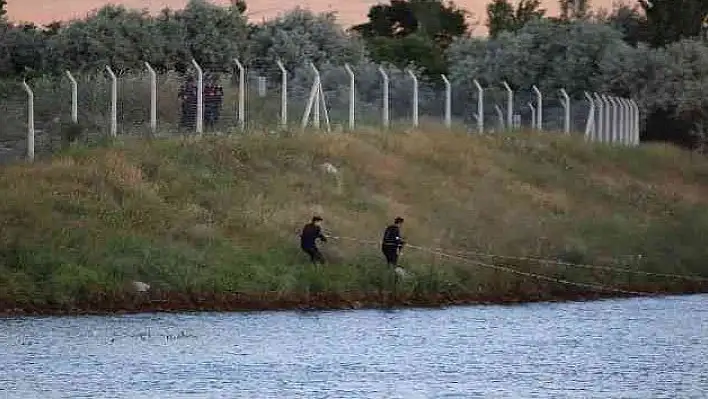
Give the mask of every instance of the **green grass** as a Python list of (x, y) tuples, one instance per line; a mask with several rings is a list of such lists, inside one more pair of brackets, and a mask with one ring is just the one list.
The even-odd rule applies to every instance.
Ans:
[[(374, 293), (391, 288), (391, 276), (385, 269), (376, 244), (331, 240), (322, 249), (330, 262), (326, 267), (312, 268), (298, 249), (297, 232), (314, 212), (325, 217), (325, 228), (337, 235), (377, 241), (383, 228), (398, 214), (406, 218), (404, 233), (415, 246), (443, 248), (448, 252), (470, 250), (517, 256), (532, 256), (634, 268), (647, 271), (708, 276), (706, 239), (708, 232), (708, 160), (661, 144), (627, 148), (588, 144), (577, 139), (548, 134), (522, 133), (486, 136), (432, 130), (382, 133), (259, 135), (152, 140), (130, 139), (99, 148), (76, 148), (36, 164), (5, 166), (0, 174), (0, 218), (0, 303), (9, 306), (71, 306), (103, 295), (121, 297), (129, 291), (130, 280), (147, 281), (155, 290), (186, 293), (273, 292), (285, 297), (307, 293)], [(579, 290), (568, 286), (533, 280), (408, 248), (402, 263), (416, 275), (396, 288), (410, 295), (436, 294), (502, 296), (540, 296)], [(569, 280), (642, 290), (683, 290), (683, 281), (561, 266), (544, 262), (496, 260), (500, 265)], [(342, 188), (319, 168), (324, 161), (332, 163), (341, 170)]]

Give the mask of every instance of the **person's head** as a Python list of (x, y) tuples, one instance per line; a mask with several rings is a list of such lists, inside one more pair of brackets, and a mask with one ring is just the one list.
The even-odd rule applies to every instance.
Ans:
[(394, 224), (397, 225), (402, 225), (404, 221), (404, 219), (400, 217), (396, 217), (394, 220)]
[(313, 216), (312, 219), (312, 223), (316, 225), (319, 225), (322, 221), (323, 219), (319, 216)]

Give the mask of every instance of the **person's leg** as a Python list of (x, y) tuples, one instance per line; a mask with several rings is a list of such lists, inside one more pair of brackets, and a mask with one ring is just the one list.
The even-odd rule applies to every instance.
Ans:
[(303, 247), (302, 250), (309, 256), (311, 263), (315, 263), (315, 258), (313, 250), (310, 248)]
[(391, 267), (396, 267), (397, 265), (397, 253), (394, 249), (388, 248), (384, 248), (383, 251), (385, 257), (387, 262), (387, 265)]
[(320, 251), (316, 248), (314, 248), (314, 256), (315, 262), (322, 264), (326, 263), (325, 262), (325, 260), (323, 256)]

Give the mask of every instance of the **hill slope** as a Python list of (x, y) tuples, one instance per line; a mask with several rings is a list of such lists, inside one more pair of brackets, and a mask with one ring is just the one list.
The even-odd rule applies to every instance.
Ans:
[[(19, 309), (122, 308), (129, 299), (129, 281), (147, 281), (162, 299), (183, 295), (181, 308), (193, 306), (194, 298), (240, 292), (252, 299), (258, 292), (294, 304), (304, 295), (319, 293), (362, 300), (393, 288), (376, 244), (385, 225), (398, 215), (405, 217), (404, 235), (414, 246), (442, 248), (442, 252), (476, 251), (509, 256), (538, 256), (576, 263), (613, 265), (654, 272), (708, 276), (705, 242), (708, 231), (708, 161), (670, 147), (652, 145), (631, 149), (585, 144), (579, 140), (551, 135), (471, 136), (447, 132), (361, 133), (343, 135), (304, 134), (287, 137), (211, 137), (153, 141), (129, 140), (109, 148), (77, 149), (41, 163), (3, 167), (0, 177), (2, 230), (0, 256), (0, 309)], [(409, 247), (402, 263), (416, 275), (395, 287), (408, 301), (430, 302), (442, 295), (449, 299), (545, 299), (587, 294), (590, 290), (473, 265), (462, 260)], [(534, 261), (477, 257), (473, 259), (560, 279), (642, 291), (687, 291), (707, 288), (699, 282)], [(332, 240), (322, 247), (330, 263), (319, 271), (308, 265), (298, 248), (297, 232), (314, 213), (325, 217), (325, 230), (348, 239)], [(324, 163), (335, 165), (341, 180), (323, 170)], [(205, 308), (235, 307), (230, 305), (203, 304)]]

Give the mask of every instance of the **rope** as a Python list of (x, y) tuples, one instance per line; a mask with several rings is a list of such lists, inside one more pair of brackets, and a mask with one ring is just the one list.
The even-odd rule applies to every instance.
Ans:
[[(500, 255), (476, 251), (458, 250), (443, 250), (447, 253), (455, 253), (461, 255), (468, 255), (482, 257), (504, 259), (513, 260), (530, 261), (553, 264), (570, 267), (612, 271), (631, 274), (672, 278), (704, 282), (708, 281), (708, 278), (699, 276), (661, 273), (636, 270), (627, 268), (588, 264), (582, 264), (546, 258), (529, 256), (525, 257), (519, 256)], [(330, 237), (332, 238), (359, 242), (369, 244), (378, 244), (374, 241), (364, 240), (348, 237)]]
[[(504, 266), (490, 264), (473, 260), (459, 256), (448, 254), (434, 249), (417, 246), (406, 243), (406, 247), (415, 249), (433, 254), (450, 259), (453, 259), (476, 266), (494, 269), (541, 280), (579, 287), (592, 289), (598, 291), (606, 291), (630, 295), (643, 296), (653, 295), (651, 293), (627, 290), (596, 284), (575, 282), (534, 273), (521, 271), (516, 269)], [(377, 242), (368, 240), (362, 240), (350, 237), (341, 237), (333, 236), (329, 238), (358, 242), (368, 244), (377, 244)]]
[(452, 251), (461, 254), (483, 257), (503, 259), (540, 262), (572, 267), (592, 269), (612, 271), (634, 274), (682, 279), (700, 281), (708, 281), (708, 278), (699, 276), (672, 274), (642, 271), (619, 267), (605, 266), (601, 265), (583, 264), (569, 262), (551, 259), (539, 257), (527, 256), (528, 257), (517, 256), (499, 255), (474, 251)]
[(509, 272), (515, 274), (542, 280), (592, 289), (600, 291), (607, 291), (632, 295), (646, 296), (651, 295), (650, 293), (620, 289), (612, 287), (597, 284), (574, 282), (534, 273), (521, 271), (516, 269), (504, 266), (489, 264), (482, 262), (472, 260), (458, 256), (448, 254), (431, 249), (412, 245), (408, 245), (409, 247), (447, 258), (457, 260), (474, 265)]

